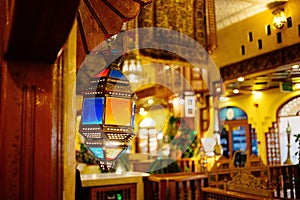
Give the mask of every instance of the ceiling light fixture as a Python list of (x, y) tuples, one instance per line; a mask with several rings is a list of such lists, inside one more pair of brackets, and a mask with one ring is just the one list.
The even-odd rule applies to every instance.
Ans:
[(244, 81), (244, 77), (239, 77), (236, 79), (240, 82), (243, 82)]
[(233, 92), (234, 94), (238, 94), (239, 93), (239, 89), (234, 89)]
[(296, 83), (294, 87), (296, 88), (294, 89), (300, 89), (300, 83)]
[(292, 69), (298, 69), (300, 67), (298, 66), (300, 65), (296, 64), (292, 66)]
[(252, 93), (254, 95), (255, 95), (259, 92), (254, 90), (253, 90)]
[(154, 100), (153, 99), (149, 99), (147, 102), (149, 103), (147, 104), (151, 104), (150, 105), (154, 103)]
[(254, 91), (253, 89), (252, 94), (253, 94), (255, 99), (257, 99), (261, 98), (262, 94), (262, 92), (258, 91)]

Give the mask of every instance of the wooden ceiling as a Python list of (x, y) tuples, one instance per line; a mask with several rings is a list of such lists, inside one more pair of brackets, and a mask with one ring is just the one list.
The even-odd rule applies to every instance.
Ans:
[(4, 50), (2, 50), (6, 60), (24, 61), (31, 62), (39, 62), (52, 63), (56, 60), (57, 56), (68, 37), (69, 33), (71, 29), (77, 12), (79, 0), (67, 0), (63, 1), (59, 0), (46, 0), (42, 1), (29, 0), (25, 1), (6, 1), (4, 6), (0, 6), (4, 14), (4, 9), (7, 13), (6, 16), (1, 15), (1, 23), (0, 28), (5, 31), (2, 46)]
[[(300, 65), (300, 43), (294, 45), (279, 49), (275, 51), (258, 56), (224, 67), (220, 69), (222, 76), (223, 81), (226, 89), (225, 92), (226, 96), (237, 95), (233, 93), (233, 89), (239, 89), (240, 93), (238, 94), (248, 94), (254, 91), (260, 91), (272, 89), (276, 88), (280, 88), (282, 83), (288, 83), (294, 85), (300, 82), (300, 69), (295, 67), (295, 65)], [(240, 83), (237, 79), (240, 77), (244, 77), (244, 81)]]
[[(239, 89), (239, 94), (249, 94), (253, 91), (260, 91), (279, 88), (282, 83), (290, 83), (294, 85), (300, 82), (300, 69), (293, 69), (292, 66), (300, 63), (299, 49), (299, 45), (289, 47), (258, 57), (252, 58), (230, 66), (226, 66), (227, 70), (221, 68), (221, 72), (225, 88), (225, 95), (230, 96), (237, 95), (233, 93), (233, 89)], [(278, 4), (286, 2), (288, 1), (286, 0), (217, 0), (215, 1), (216, 7), (216, 17), (217, 29), (219, 30), (233, 24), (266, 10), (273, 4)], [(244, 81), (240, 82), (236, 79), (241, 76), (244, 77)]]
[(293, 68), (293, 66), (300, 65), (300, 62), (294, 62), (296, 63), (291, 63), (274, 69), (256, 73), (250, 75), (244, 76), (244, 81), (241, 82), (237, 80), (237, 78), (231, 80), (225, 81), (226, 93), (225, 91), (226, 96), (230, 96), (235, 95), (233, 92), (234, 88), (239, 90), (239, 94), (251, 94), (253, 90), (254, 91), (262, 91), (276, 88), (280, 89), (282, 83), (289, 83), (293, 85), (300, 83), (300, 68)]
[(250, 17), (266, 10), (275, 5), (277, 5), (289, 1), (287, 0), (215, 0), (216, 19), (217, 27), (219, 30), (228, 26), (232, 24), (240, 21)]
[[(275, 63), (272, 68), (259, 69), (256, 71), (250, 71), (244, 70), (244, 73), (231, 73), (235, 76), (227, 76), (225, 71), (221, 71), (222, 75), (226, 75), (223, 80), (226, 85), (226, 95), (229, 96), (234, 95), (232, 92), (233, 89), (239, 89), (241, 94), (246, 94), (250, 93), (254, 90), (259, 91), (271, 89), (275, 88), (279, 88), (282, 82), (300, 83), (300, 70), (291, 68), (294, 63), (298, 58), (281, 63)], [(95, 1), (89, 0), (83, 0), (79, 8), (79, 14), (77, 20), (79, 23), (79, 30), (81, 37), (78, 46), (81, 57), (78, 57), (79, 64), (83, 60), (86, 54), (95, 47), (95, 45), (100, 43), (97, 38), (101, 36), (101, 41), (114, 32), (110, 32), (111, 24), (107, 24), (109, 25), (108, 29), (103, 28), (99, 21), (101, 12), (96, 10), (92, 3)], [(232, 0), (228, 1), (220, 0), (216, 0), (216, 9), (217, 27), (220, 28), (239, 21), (266, 9), (266, 4), (272, 2), (271, 0), (267, 1), (257, 0), (253, 1), (247, 0)], [(140, 1), (127, 0), (128, 4), (137, 2), (139, 3), (138, 8), (142, 7), (147, 4), (151, 3), (151, 0), (138, 0)], [(123, 15), (117, 12), (116, 16), (119, 22), (127, 13)], [(236, 78), (243, 75), (246, 79), (242, 82), (238, 82)], [(87, 30), (93, 26), (93, 32)], [(87, 35), (87, 31), (93, 36)], [(99, 34), (94, 30), (101, 32), (101, 34)], [(249, 12), (245, 12), (246, 8)], [(128, 15), (125, 19), (129, 19)], [(246, 17), (245, 13), (249, 14)], [(224, 21), (225, 18), (228, 21)], [(234, 69), (236, 66), (232, 66)], [(231, 69), (229, 66), (229, 72)], [(113, 8), (112, 10), (117, 10)], [(251, 60), (246, 62), (251, 62)], [(98, 28), (94, 27), (98, 26)]]

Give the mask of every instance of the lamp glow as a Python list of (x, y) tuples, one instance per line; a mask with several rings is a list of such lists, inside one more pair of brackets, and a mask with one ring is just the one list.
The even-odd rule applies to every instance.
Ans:
[(292, 69), (298, 69), (300, 67), (298, 66), (300, 65), (296, 64), (292, 66)]
[(234, 89), (233, 92), (234, 94), (238, 94), (239, 93), (239, 89)]
[(244, 81), (244, 77), (239, 77), (236, 79), (240, 82), (243, 82)]
[(285, 18), (284, 10), (282, 9), (278, 9), (274, 11), (273, 14), (274, 15), (273, 22), (273, 26), (277, 29), (282, 29), (284, 25), (286, 22), (286, 16)]
[(295, 89), (300, 89), (300, 83), (296, 83), (298, 84), (295, 84)]

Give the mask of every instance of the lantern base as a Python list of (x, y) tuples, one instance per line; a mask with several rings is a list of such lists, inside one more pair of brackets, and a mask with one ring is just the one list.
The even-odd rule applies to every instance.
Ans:
[(98, 162), (99, 168), (101, 173), (105, 173), (114, 172), (116, 171), (115, 164), (116, 166), (116, 160), (112, 161), (108, 161), (106, 162), (100, 161)]

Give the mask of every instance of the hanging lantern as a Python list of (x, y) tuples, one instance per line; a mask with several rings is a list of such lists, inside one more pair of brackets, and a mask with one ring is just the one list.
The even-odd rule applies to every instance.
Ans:
[(113, 168), (117, 159), (126, 151), (129, 142), (134, 136), (133, 130), (134, 126), (135, 104), (135, 96), (131, 89), (130, 84), (128, 80), (121, 71), (119, 66), (122, 64), (124, 55), (121, 55), (110, 64), (91, 79), (89, 85), (83, 93), (82, 116), (79, 131), (85, 140), (84, 143), (91, 153), (98, 159), (100, 168), (104, 171), (108, 171)]

